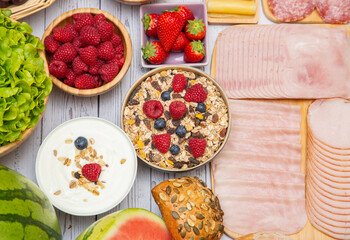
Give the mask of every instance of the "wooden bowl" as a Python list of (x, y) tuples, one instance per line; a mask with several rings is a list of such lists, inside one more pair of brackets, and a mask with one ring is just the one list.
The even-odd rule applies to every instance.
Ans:
[(125, 132), (124, 125), (124, 112), (127, 104), (134, 91), (143, 81), (149, 77), (154, 75), (157, 73), (171, 69), (179, 69), (185, 71), (192, 72), (200, 76), (202, 76), (212, 81), (215, 86), (219, 91), (225, 103), (228, 107), (228, 126), (226, 131), (226, 135), (221, 145), (215, 153), (206, 161), (196, 166), (190, 168), (182, 169), (169, 169), (161, 167), (154, 165), (145, 159), (140, 156), (136, 150), (137, 157), (151, 167), (162, 171), (169, 172), (186, 172), (200, 167), (210, 162), (222, 149), (227, 142), (231, 127), (231, 116), (228, 99), (225, 93), (218, 83), (210, 76), (204, 72), (196, 68), (186, 66), (178, 65), (174, 65), (172, 66), (167, 66), (154, 69), (150, 71), (144, 75), (139, 79), (134, 84), (129, 90), (125, 98), (122, 106), (121, 117), (121, 127)]
[[(42, 42), (44, 43), (45, 38), (51, 34), (54, 28), (64, 26), (68, 23), (72, 22), (72, 15), (79, 13), (91, 13), (92, 15), (96, 15), (101, 13), (105, 15), (106, 19), (110, 22), (114, 24), (115, 27), (114, 32), (121, 36), (122, 42), (124, 49), (124, 56), (125, 61), (123, 66), (120, 70), (118, 74), (112, 81), (105, 84), (100, 87), (92, 89), (79, 89), (69, 86), (65, 84), (60, 80), (54, 76), (50, 74), (53, 82), (56, 86), (64, 91), (74, 95), (83, 96), (93, 96), (101, 94), (109, 90), (121, 81), (124, 76), (127, 72), (131, 63), (132, 53), (132, 43), (128, 32), (122, 23), (115, 17), (111, 14), (107, 12), (98, 9), (90, 8), (82, 8), (69, 11), (56, 18), (48, 27), (45, 31), (42, 38)], [(48, 58), (46, 53), (44, 58)]]
[[(22, 138), (18, 140), (0, 147), (0, 157), (1, 157), (9, 153), (19, 146), (32, 134), (39, 123), (44, 113), (44, 110), (40, 115), (37, 124), (33, 127), (29, 128), (22, 132)], [(49, 73), (47, 60), (46, 60), (45, 56), (45, 52), (41, 50), (39, 50), (40, 57), (41, 56), (44, 60), (44, 69), (48, 75), (48, 73)], [(46, 107), (49, 97), (49, 94), (45, 99), (45, 103), (44, 101), (45, 107)]]

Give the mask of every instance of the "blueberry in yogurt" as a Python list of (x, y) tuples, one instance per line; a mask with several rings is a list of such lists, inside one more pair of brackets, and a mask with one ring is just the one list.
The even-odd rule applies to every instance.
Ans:
[(75, 147), (80, 150), (81, 150), (85, 149), (88, 145), (88, 140), (84, 137), (81, 136), (77, 138), (74, 142)]

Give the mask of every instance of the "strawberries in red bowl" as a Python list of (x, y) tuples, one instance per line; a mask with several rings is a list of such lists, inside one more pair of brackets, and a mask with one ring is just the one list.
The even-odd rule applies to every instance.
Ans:
[(44, 33), (42, 40), (45, 46), (46, 54), (49, 64), (49, 71), (55, 85), (63, 90), (72, 94), (84, 96), (91, 96), (100, 94), (110, 89), (118, 83), (126, 73), (131, 63), (132, 51), (131, 40), (127, 31), (120, 21), (110, 14), (98, 9), (89, 9), (86, 8), (69, 11), (53, 21)]
[[(141, 29), (141, 45), (142, 67), (151, 68), (167, 65), (179, 65), (204, 66), (208, 64), (207, 51), (206, 49), (207, 45), (206, 31), (207, 25), (207, 16), (205, 3), (172, 3), (173, 4), (151, 4), (141, 6), (140, 11), (141, 21), (140, 19)], [(196, 49), (200, 49), (200, 54), (194, 53), (190, 51), (185, 51), (186, 47), (191, 46), (195, 40)]]

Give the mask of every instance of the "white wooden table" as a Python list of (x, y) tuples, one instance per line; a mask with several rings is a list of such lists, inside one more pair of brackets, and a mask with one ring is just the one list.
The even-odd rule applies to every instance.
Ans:
[[(57, 126), (64, 122), (73, 118), (87, 116), (93, 116), (103, 118), (112, 122), (120, 126), (120, 118), (122, 102), (129, 88), (135, 81), (149, 70), (141, 67), (139, 26), (140, 25), (139, 6), (133, 6), (121, 4), (112, 0), (56, 0), (55, 3), (46, 9), (20, 20), (28, 22), (33, 29), (35, 35), (41, 38), (47, 26), (57, 17), (63, 13), (73, 9), (85, 7), (98, 8), (108, 12), (115, 16), (124, 24), (128, 31), (132, 40), (133, 48), (133, 58), (128, 72), (120, 83), (112, 90), (100, 96), (88, 98), (76, 97), (66, 93), (55, 87), (53, 88), (43, 119), (29, 139), (18, 148), (11, 153), (0, 159), (0, 163), (24, 175), (36, 183), (35, 168), (35, 161), (38, 149), (41, 143), (50, 132)], [(60, 222), (64, 240), (68, 240), (75, 239), (84, 229), (97, 220), (110, 213), (127, 208), (134, 207), (147, 209), (159, 215), (159, 210), (152, 197), (150, 190), (159, 183), (169, 178), (184, 176), (196, 176), (205, 181), (210, 187), (210, 166), (206, 165), (196, 170), (187, 173), (179, 174), (163, 173), (150, 168), (139, 161), (137, 177), (133, 187), (128, 195), (123, 202), (109, 212), (97, 216), (85, 217), (78, 217), (56, 210)], [(209, 25), (207, 30), (209, 61), (210, 59), (217, 36), (228, 25)], [(260, 6), (260, 24), (271, 23), (265, 17)], [(153, 3), (166, 2), (190, 2), (185, 0), (154, 0)], [(208, 66), (201, 69), (210, 74), (210, 63)], [(203, 0), (191, 0), (191, 2), (200, 2)], [(225, 235), (222, 239), (229, 239)]]

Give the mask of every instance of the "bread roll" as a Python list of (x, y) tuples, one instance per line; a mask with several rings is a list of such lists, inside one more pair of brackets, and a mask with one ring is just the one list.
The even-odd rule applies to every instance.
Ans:
[(174, 240), (203, 240), (205, 239), (216, 240), (220, 239), (223, 234), (223, 228), (222, 221), (223, 211), (221, 210), (218, 198), (214, 196), (211, 190), (207, 188), (205, 183), (197, 178), (186, 177), (175, 179), (170, 179), (159, 184), (152, 189), (152, 194), (160, 209), (162, 215)]

